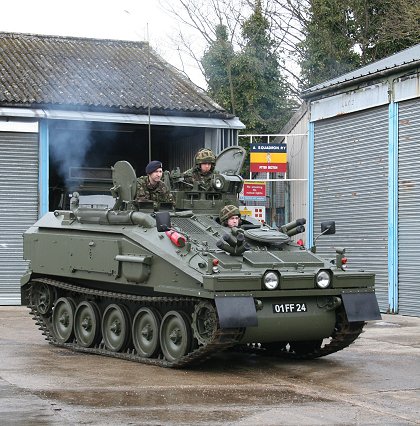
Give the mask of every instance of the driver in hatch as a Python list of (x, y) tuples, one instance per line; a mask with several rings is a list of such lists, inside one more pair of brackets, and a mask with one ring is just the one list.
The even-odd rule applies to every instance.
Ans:
[(245, 241), (244, 233), (242, 229), (239, 229), (240, 223), (240, 212), (237, 206), (231, 205), (225, 205), (220, 211), (219, 215), (220, 223), (225, 227), (229, 228), (230, 232), (223, 235), (223, 237), (216, 243), (217, 247), (224, 250), (232, 256), (241, 256), (245, 251), (250, 249), (249, 245)]
[(224, 226), (231, 228), (238, 228), (240, 225), (240, 213), (239, 208), (233, 205), (228, 205), (223, 207), (220, 211), (219, 215), (220, 223)]

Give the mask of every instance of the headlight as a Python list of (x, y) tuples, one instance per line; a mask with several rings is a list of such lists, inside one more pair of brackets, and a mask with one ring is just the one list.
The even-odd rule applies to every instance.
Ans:
[(277, 288), (279, 284), (279, 276), (275, 272), (269, 271), (264, 274), (263, 279), (263, 284), (265, 288), (269, 290), (273, 290)]
[(328, 272), (323, 270), (324, 271), (319, 271), (317, 275), (316, 276), (316, 284), (319, 288), (323, 289), (327, 288), (330, 284), (330, 276)]
[(214, 181), (214, 185), (215, 189), (220, 190), (223, 188), (224, 184), (224, 179), (220, 177), (216, 177)]

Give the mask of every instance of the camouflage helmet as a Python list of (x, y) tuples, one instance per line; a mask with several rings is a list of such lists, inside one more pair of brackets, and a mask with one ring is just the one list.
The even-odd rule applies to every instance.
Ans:
[(226, 205), (221, 209), (219, 214), (220, 222), (223, 223), (229, 219), (230, 217), (235, 216), (235, 215), (240, 217), (240, 212), (238, 207), (233, 205)]
[(208, 163), (215, 164), (216, 158), (212, 150), (207, 148), (203, 148), (199, 150), (195, 156), (195, 164), (197, 165), (205, 163)]

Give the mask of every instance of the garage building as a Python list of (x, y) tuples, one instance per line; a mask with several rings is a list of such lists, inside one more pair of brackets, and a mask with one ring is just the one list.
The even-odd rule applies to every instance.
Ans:
[(22, 233), (45, 212), (68, 206), (70, 192), (76, 189), (93, 192), (111, 187), (110, 168), (118, 160), (129, 160), (138, 175), (143, 175), (146, 164), (152, 159), (159, 159), (168, 171), (178, 166), (183, 170), (192, 166), (194, 154), (201, 147), (211, 148), (217, 153), (229, 146), (237, 144), (237, 132), (244, 127), (239, 119), (226, 112), (185, 76), (162, 59), (144, 42), (123, 41), (8, 33), (0, 33), (0, 305), (20, 304), (20, 279), (27, 267), (22, 258)]
[(376, 291), (382, 312), (420, 316), (420, 247), (418, 243), (420, 235), (419, 219), (420, 213), (420, 43), (408, 49), (339, 77), (308, 89), (301, 94), (309, 105), (308, 186), (308, 246), (312, 245), (319, 232), (321, 220), (336, 220), (337, 235), (320, 237), (317, 241), (318, 253), (325, 255), (334, 253), (334, 247), (345, 247), (349, 262), (349, 267), (370, 270), (376, 273)]

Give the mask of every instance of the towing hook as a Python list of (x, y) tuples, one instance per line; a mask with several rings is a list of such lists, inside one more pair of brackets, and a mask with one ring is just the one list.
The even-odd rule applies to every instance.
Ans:
[(341, 306), (342, 302), (340, 298), (336, 296), (334, 296), (329, 298), (326, 306), (326, 310), (329, 311), (335, 310), (339, 307)]

